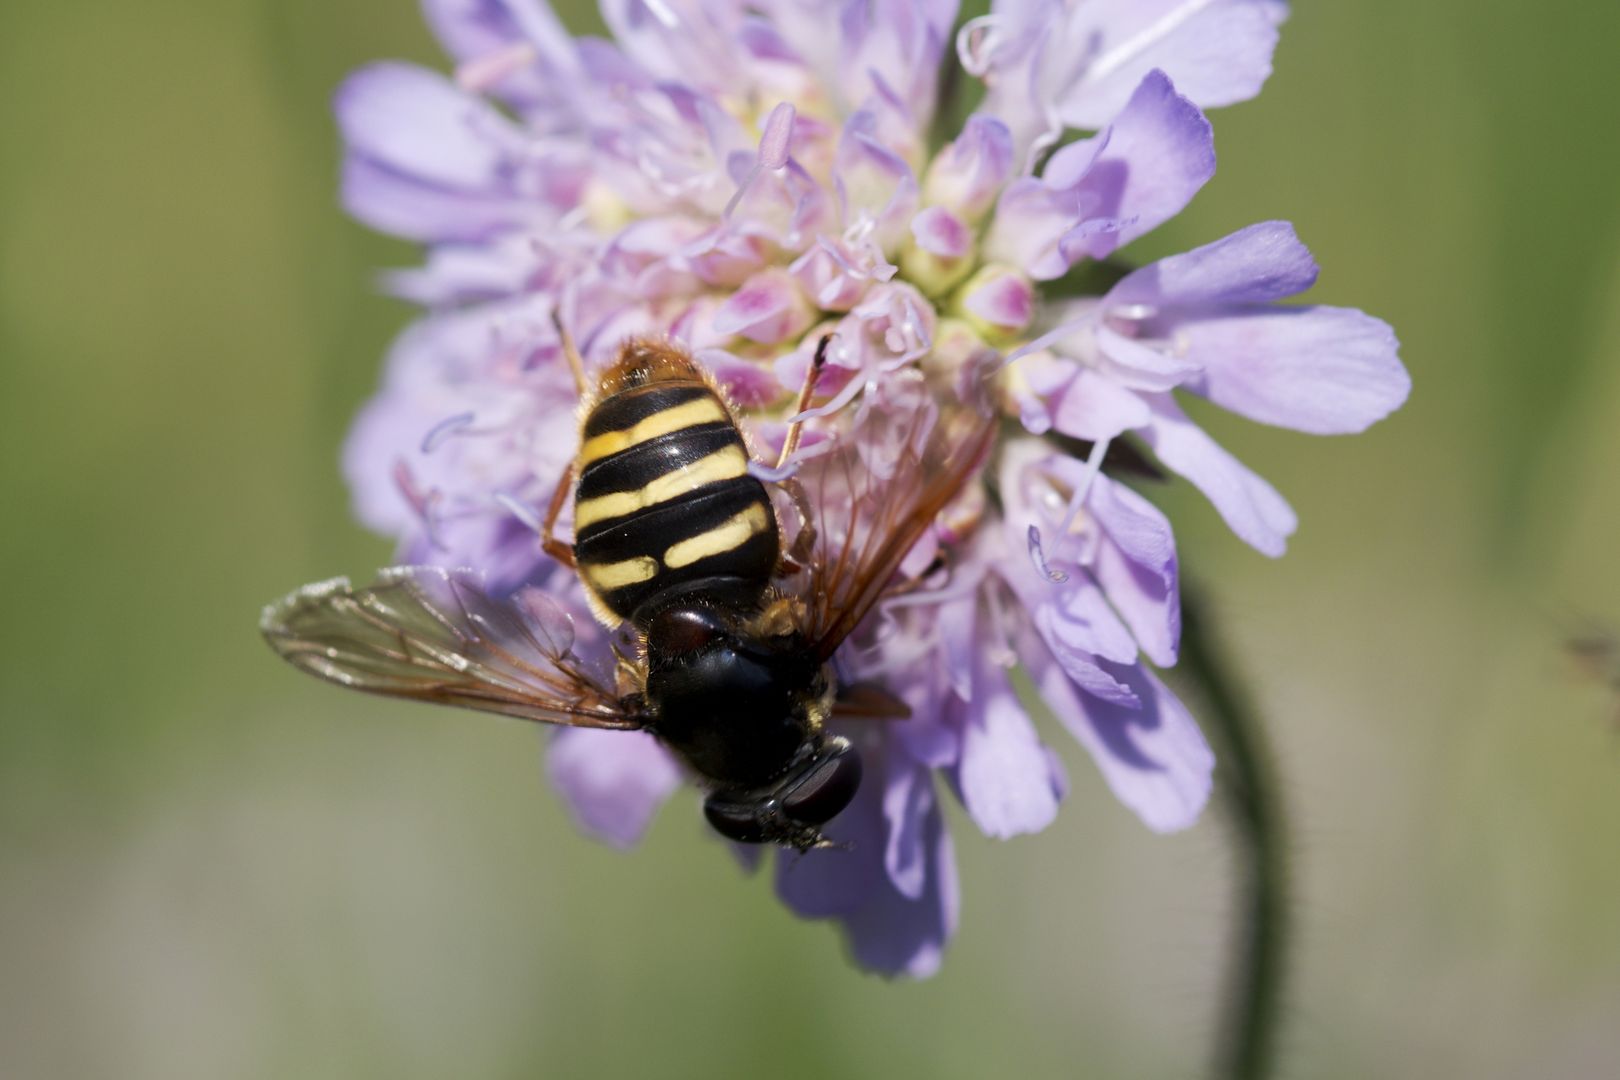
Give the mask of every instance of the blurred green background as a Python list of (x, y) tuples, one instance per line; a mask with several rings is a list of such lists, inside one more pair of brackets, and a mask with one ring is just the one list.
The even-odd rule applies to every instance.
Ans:
[[(389, 547), (352, 524), (335, 462), (340, 439), (408, 312), (371, 288), (374, 272), (414, 257), (340, 215), (329, 95), (346, 71), (376, 57), (440, 60), (408, 0), (72, 0), (0, 8), (0, 548), (7, 616), (0, 623), (0, 1077), (995, 1076), (1189, 1077), (1203, 1072), (1219, 1004), (1234, 882), (1220, 816), (1172, 839), (1146, 834), (1057, 733), (1075, 788), (1058, 824), (1041, 836), (998, 845), (959, 827), (963, 928), (941, 976), (922, 984), (887, 983), (852, 971), (831, 928), (794, 920), (704, 836), (688, 796), (673, 803), (633, 855), (581, 839), (541, 779), (540, 742), (530, 729), (350, 697), (292, 675), (257, 639), (258, 605), (301, 582), (383, 564)], [(1326, 269), (1314, 299), (1363, 307), (1395, 324), (1417, 387), (1408, 408), (1363, 438), (1324, 441), (1209, 416), (1215, 433), (1295, 501), (1304, 526), (1280, 563), (1249, 552), (1184, 488), (1165, 492), (1189, 570), (1207, 583), (1272, 735), (1293, 824), (1298, 942), (1282, 1040), (1283, 1076), (1599, 1077), (1620, 1069), (1620, 696), (1576, 675), (1559, 643), (1593, 621), (1620, 626), (1620, 149), (1620, 8), (1581, 2), (1298, 3), (1263, 96), (1215, 115), (1220, 175), (1143, 254), (1179, 250), (1268, 217), (1291, 218)]]

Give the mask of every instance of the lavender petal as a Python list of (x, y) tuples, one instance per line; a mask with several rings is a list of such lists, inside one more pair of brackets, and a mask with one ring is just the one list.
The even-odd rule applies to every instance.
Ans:
[(652, 736), (641, 732), (569, 728), (558, 731), (551, 740), (545, 761), (549, 777), (569, 807), (581, 830), (621, 850), (636, 845), (657, 811), (680, 784), (681, 772), (670, 755)]
[(1276, 0), (1096, 0), (1075, 5), (1065, 40), (1085, 42), (1091, 53), (1080, 77), (1069, 85), (1054, 104), (1058, 115), (1070, 126), (1095, 129), (1115, 114), (1149, 70), (1165, 70), (1189, 98), (1204, 107), (1222, 106), (1253, 98), (1271, 72), (1271, 59), (1287, 7)]
[(1059, 720), (1089, 752), (1116, 796), (1155, 832), (1174, 832), (1195, 823), (1211, 792), (1214, 756), (1187, 709), (1159, 680), (1139, 666), (1109, 665), (1112, 675), (1131, 688), (1139, 706), (1132, 709), (1085, 694), (1070, 681), (1040, 639), (1028, 634), (1019, 643), (1019, 655), (1042, 696)]
[(1308, 289), (1315, 282), (1319, 268), (1288, 222), (1270, 221), (1253, 225), (1202, 247), (1156, 261), (1131, 272), (1111, 289), (1102, 303), (1106, 310), (1134, 307), (1189, 312), (1228, 306), (1260, 304), (1286, 298)]
[(1297, 527), (1297, 516), (1279, 493), (1220, 446), (1186, 416), (1168, 395), (1157, 395), (1149, 400), (1155, 417), (1142, 431), (1142, 436), (1164, 465), (1188, 479), (1209, 499), (1234, 533), (1261, 553), (1277, 558), (1285, 552), (1287, 539)]
[(1217, 404), (1257, 421), (1320, 435), (1358, 433), (1403, 405), (1410, 390), (1410, 378), (1398, 357), (1398, 342), (1389, 324), (1353, 309), (1322, 307), (1261, 309), (1183, 323), (1177, 328), (1204, 369), (1201, 377), (1187, 385)]

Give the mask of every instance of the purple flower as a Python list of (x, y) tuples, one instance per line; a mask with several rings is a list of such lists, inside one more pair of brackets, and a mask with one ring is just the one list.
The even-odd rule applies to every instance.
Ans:
[[(1271, 222), (1252, 226), (1192, 252), (1170, 257), (1133, 271), (1101, 298), (1077, 301), (1051, 315), (1058, 326), (1012, 354), (1016, 357), (1050, 346), (1058, 368), (1072, 379), (1044, 395), (1049, 422), (1058, 430), (1082, 439), (1106, 440), (1134, 430), (1164, 465), (1187, 478), (1205, 494), (1239, 537), (1267, 555), (1280, 556), (1298, 521), (1275, 489), (1216, 445), (1177, 405), (1172, 390), (1186, 390), (1254, 420), (1314, 434), (1358, 433), (1401, 406), (1411, 383), (1397, 356), (1394, 332), (1383, 322), (1352, 309), (1276, 304), (1313, 285), (1318, 267), (1287, 223)], [(1099, 376), (1113, 384), (1105, 394), (1093, 390)]]
[[(1319, 434), (1357, 431), (1399, 406), (1408, 388), (1388, 326), (1353, 310), (1277, 305), (1312, 284), (1316, 266), (1285, 224), (1260, 225), (1132, 272), (1101, 297), (1046, 296), (1043, 283), (1114, 252), (1180, 211), (1215, 170), (1211, 129), (1200, 108), (1252, 97), (1266, 77), (1284, 7), (1270, 0), (1005, 0), (952, 38), (955, 4), (936, 0), (825, 4), (812, 0), (602, 0), (612, 40), (571, 38), (543, 0), (426, 0), (427, 17), (456, 64), (455, 76), (387, 63), (354, 74), (336, 98), (345, 143), (344, 202), (362, 222), (430, 245), (424, 266), (388, 275), (389, 289), (430, 309), (394, 346), (383, 388), (354, 425), (344, 462), (361, 520), (398, 541), (405, 560), (482, 568), (501, 591), (536, 585), (574, 613), (579, 651), (606, 656), (608, 634), (589, 617), (578, 581), (540, 553), (534, 531), (577, 447), (577, 402), (552, 320), (571, 326), (589, 362), (604, 363), (629, 335), (667, 335), (687, 347), (728, 391), (759, 446), (776, 447), (818, 341), (835, 334), (798, 462), (845, 447), (876, 477), (893, 465), (895, 417), (978, 393), (1023, 424), (910, 553), (882, 603), (834, 658), (842, 680), (878, 683), (910, 706), (909, 721), (843, 725), (868, 762), (861, 792), (826, 831), (846, 846), (778, 857), (777, 892), (796, 913), (841, 922), (857, 961), (875, 970), (919, 976), (935, 971), (958, 921), (957, 879), (941, 801), (956, 797), (977, 829), (998, 839), (1040, 831), (1053, 820), (1070, 782), (1044, 739), (1060, 727), (1080, 742), (1120, 801), (1156, 832), (1192, 825), (1209, 796), (1213, 758), (1190, 714), (1148, 667), (1174, 664), (1179, 640), (1178, 560), (1169, 521), (1114, 472), (1109, 447), (1128, 440), (1201, 488), (1244, 540), (1277, 555), (1296, 521), (1280, 495), (1214, 444), (1176, 405), (1189, 392), (1253, 419)], [(681, 781), (674, 759), (648, 735), (564, 730), (550, 739), (549, 773), (584, 830), (619, 847), (633, 844)], [(988, 84), (983, 105), (945, 147), (929, 149), (941, 63), (959, 63)], [(834, 522), (873, 508), (832, 491), (817, 510)], [(1057, 723), (1033, 715), (1011, 676), (1021, 666)], [(1093, 133), (1052, 150), (1070, 128)]]

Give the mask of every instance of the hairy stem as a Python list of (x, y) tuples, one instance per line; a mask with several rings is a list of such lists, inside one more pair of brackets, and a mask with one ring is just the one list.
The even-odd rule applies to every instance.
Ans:
[(1194, 684), (1204, 703), (1203, 714), (1221, 766), (1217, 790), (1236, 837), (1240, 888), (1234, 956), (1223, 1007), (1216, 1075), (1237, 1080), (1259, 1080), (1272, 1074), (1289, 934), (1289, 912), (1284, 811), (1276, 790), (1264, 734), (1209, 621), (1209, 609), (1200, 593), (1184, 589), (1182, 639), (1179, 669)]

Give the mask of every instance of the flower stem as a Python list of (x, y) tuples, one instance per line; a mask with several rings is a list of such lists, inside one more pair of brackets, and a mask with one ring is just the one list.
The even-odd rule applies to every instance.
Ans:
[(1276, 792), (1268, 748), (1254, 712), (1221, 649), (1202, 595), (1184, 587), (1180, 668), (1200, 692), (1221, 771), (1218, 791), (1236, 836), (1242, 895), (1237, 906), (1238, 930), (1221, 1025), (1216, 1075), (1235, 1080), (1259, 1080), (1272, 1074), (1289, 932), (1288, 879), (1285, 859), (1286, 837), (1283, 806)]

